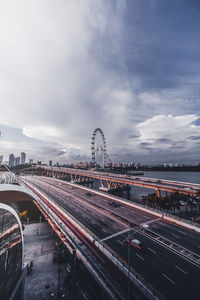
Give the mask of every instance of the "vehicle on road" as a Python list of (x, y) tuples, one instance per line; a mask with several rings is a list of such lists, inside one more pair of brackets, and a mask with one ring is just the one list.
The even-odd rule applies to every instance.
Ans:
[(136, 239), (135, 239), (130, 238), (126, 239), (126, 242), (130, 244), (131, 247), (136, 248), (136, 249), (141, 251), (144, 250), (144, 246), (142, 242)]
[(87, 197), (88, 196), (92, 196), (94, 194), (89, 193), (91, 192), (86, 192)]
[(120, 204), (115, 202), (116, 201), (111, 201), (113, 202), (108, 202), (109, 205), (115, 207), (120, 207), (121, 205)]
[(150, 228), (149, 227), (149, 225), (147, 224), (143, 224), (142, 227), (146, 229)]

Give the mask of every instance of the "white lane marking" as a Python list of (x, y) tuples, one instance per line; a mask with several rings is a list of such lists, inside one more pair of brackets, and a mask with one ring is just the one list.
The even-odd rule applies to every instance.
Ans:
[(158, 227), (157, 225), (151, 225), (151, 227), (155, 228), (159, 228)]
[(92, 224), (96, 224), (92, 219), (91, 222)]
[(136, 252), (136, 256), (137, 256), (144, 261), (145, 259), (138, 254)]
[(175, 268), (179, 269), (179, 270), (185, 274), (189, 274), (188, 273), (176, 265), (175, 264)]
[(175, 285), (176, 283), (166, 275), (163, 273), (162, 275), (171, 282)]
[(118, 240), (116, 241), (118, 242), (123, 245), (125, 244), (121, 241), (119, 240)]
[(171, 235), (175, 237), (179, 239), (181, 238), (175, 234), (173, 234)]
[(106, 233), (108, 232), (104, 229), (101, 230)]
[(152, 249), (148, 247), (146, 248), (148, 249), (155, 254), (157, 253)]
[(186, 235), (188, 234), (180, 230), (177, 230), (184, 235)]

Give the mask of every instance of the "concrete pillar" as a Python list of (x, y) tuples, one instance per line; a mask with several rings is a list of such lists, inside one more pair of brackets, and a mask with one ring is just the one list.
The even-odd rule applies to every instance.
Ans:
[(165, 191), (164, 194), (165, 197), (167, 197), (167, 191)]

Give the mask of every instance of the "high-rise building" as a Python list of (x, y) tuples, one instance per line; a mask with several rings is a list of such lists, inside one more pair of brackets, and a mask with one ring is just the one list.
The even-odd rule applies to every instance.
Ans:
[(17, 214), (14, 209), (7, 205), (0, 203), (0, 266), (0, 299), (11, 299), (18, 300), (23, 298), (23, 288), (24, 284), (25, 272), (23, 269), (23, 239), (22, 226), (19, 218)]
[(11, 167), (11, 168), (15, 166), (15, 158), (14, 154), (10, 154), (9, 157), (9, 167)]
[(52, 166), (52, 160), (49, 160), (49, 166)]
[(30, 165), (33, 164), (33, 159), (29, 159), (29, 163)]
[(20, 164), (20, 157), (16, 157), (15, 160), (15, 166), (21, 165)]
[(3, 161), (3, 155), (0, 155), (0, 167), (2, 165)]
[(26, 160), (26, 153), (25, 152), (21, 152), (21, 163), (22, 165), (25, 164)]

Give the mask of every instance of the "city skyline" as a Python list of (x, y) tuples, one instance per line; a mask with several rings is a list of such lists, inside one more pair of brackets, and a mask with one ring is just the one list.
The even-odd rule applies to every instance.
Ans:
[(107, 152), (113, 162), (166, 163), (164, 162), (191, 163), (200, 161), (199, 143), (200, 139), (199, 85), (199, 50), (200, 5), (198, 1), (168, 1), (164, 3), (156, 0), (143, 1), (139, 0), (129, 1), (87, 1), (49, 1), (44, 0), (37, 4), (33, 1), (21, 1), (21, 5), (12, 0), (12, 10), (9, 3), (3, 2), (0, 13), (2, 25), (0, 29), (1, 43), (0, 55), (1, 77), (1, 87), (0, 94), (2, 111), (0, 123), (1, 138), (0, 143), (0, 152), (5, 158), (11, 153), (24, 151), (28, 157), (38, 160), (65, 163), (91, 160), (90, 147), (92, 134), (95, 128), (102, 127), (107, 143)]

